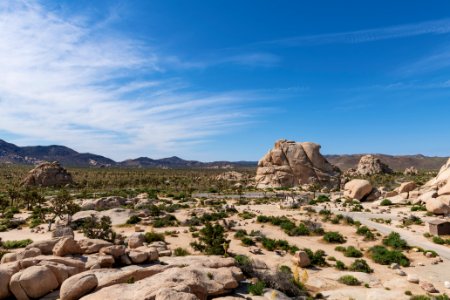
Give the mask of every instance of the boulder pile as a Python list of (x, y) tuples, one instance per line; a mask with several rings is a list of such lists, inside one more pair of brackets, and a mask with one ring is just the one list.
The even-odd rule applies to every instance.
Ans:
[(144, 237), (135, 235), (128, 242), (128, 248), (124, 245), (115, 245), (105, 241), (92, 239), (75, 240), (69, 237), (31, 243), (27, 248), (16, 253), (4, 254), (0, 264), (0, 299), (11, 297), (18, 299), (37, 299), (59, 290), (59, 300), (90, 299), (116, 299), (119, 294), (121, 299), (204, 299), (228, 293), (238, 286), (243, 277), (241, 270), (235, 266), (234, 259), (212, 256), (161, 257), (171, 253), (163, 242), (146, 244)]
[(62, 186), (74, 183), (71, 174), (65, 169), (61, 166), (59, 162), (46, 162), (39, 165), (30, 171), (26, 177), (22, 182), (22, 185), (27, 187), (30, 186), (40, 186), (44, 187), (57, 186)]
[(378, 158), (372, 155), (365, 155), (361, 157), (356, 169), (352, 168), (346, 171), (346, 175), (353, 176), (368, 176), (378, 174), (389, 174), (393, 172), (392, 169)]
[(336, 167), (332, 165), (321, 155), (320, 150), (321, 146), (317, 144), (309, 142), (298, 142), (283, 140), (278, 140), (273, 148), (259, 161), (255, 180), (258, 188), (294, 187), (299, 186), (317, 184), (324, 187), (331, 188), (337, 188), (340, 183), (340, 170)]

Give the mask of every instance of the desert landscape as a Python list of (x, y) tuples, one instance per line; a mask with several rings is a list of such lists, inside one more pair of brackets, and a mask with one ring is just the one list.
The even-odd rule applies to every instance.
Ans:
[(235, 166), (222, 168), (144, 169), (117, 167), (65, 168), (58, 162), (42, 162), (36, 166), (8, 164), (2, 165), (0, 236), (1, 240), (0, 291), (1, 299), (239, 299), (445, 299), (450, 285), (450, 245), (448, 216), (450, 212), (450, 159), (438, 170), (419, 170), (413, 165), (402, 172), (394, 171), (376, 156), (363, 155), (357, 165), (344, 171), (329, 163), (320, 152), (320, 144), (279, 140), (259, 162), (256, 168)]

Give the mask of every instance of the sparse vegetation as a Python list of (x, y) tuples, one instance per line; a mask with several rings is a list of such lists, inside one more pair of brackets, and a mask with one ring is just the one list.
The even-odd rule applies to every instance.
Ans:
[(357, 286), (361, 284), (361, 283), (358, 279), (351, 275), (344, 275), (338, 279), (339, 282), (344, 284), (346, 285), (353, 286)]

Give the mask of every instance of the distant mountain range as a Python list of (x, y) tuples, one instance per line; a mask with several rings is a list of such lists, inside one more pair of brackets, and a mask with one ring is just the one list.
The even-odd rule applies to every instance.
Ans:
[[(413, 166), (420, 170), (438, 170), (441, 166), (445, 164), (449, 157), (433, 157), (425, 156), (420, 154), (416, 155), (394, 155), (376, 154), (372, 154), (383, 162), (387, 164), (390, 168), (396, 171), (403, 171), (407, 168)], [(346, 170), (353, 167), (357, 166), (360, 159), (364, 154), (353, 154), (351, 155), (325, 155), (328, 161), (342, 170)]]
[[(193, 160), (185, 160), (175, 156), (167, 158), (155, 159), (144, 157), (117, 162), (104, 156), (88, 153), (80, 153), (68, 147), (55, 145), (47, 146), (34, 146), (20, 147), (0, 139), (0, 164), (12, 164), (33, 165), (45, 161), (58, 161), (65, 166), (74, 167), (119, 167), (142, 168), (154, 168), (171, 169), (194, 168), (225, 169), (244, 167), (256, 167), (257, 161), (237, 161), (233, 162), (227, 161), (202, 162)], [(374, 154), (394, 170), (403, 171), (405, 168), (413, 166), (422, 170), (434, 170), (438, 169), (447, 161), (448, 157), (430, 157), (422, 155), (395, 155)], [(342, 170), (346, 170), (357, 165), (360, 159), (363, 154), (353, 154), (351, 155), (325, 155), (329, 162), (337, 166)]]
[(157, 159), (153, 159), (146, 157), (126, 160), (122, 162), (117, 162), (104, 156), (88, 153), (80, 153), (68, 147), (56, 145), (46, 146), (34, 146), (20, 147), (0, 139), (0, 164), (11, 164), (34, 165), (44, 161), (59, 161), (63, 166), (80, 167), (123, 167), (146, 168), (159, 168), (168, 169), (191, 168), (228, 169), (239, 167), (255, 167), (258, 162), (252, 161), (244, 161), (232, 162), (226, 161), (204, 162), (188, 160), (184, 160), (176, 156), (167, 158)]

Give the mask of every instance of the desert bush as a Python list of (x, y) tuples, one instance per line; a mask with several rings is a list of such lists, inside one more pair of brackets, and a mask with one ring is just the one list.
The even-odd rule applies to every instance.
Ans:
[(141, 218), (139, 216), (135, 215), (131, 216), (126, 222), (126, 224), (136, 224), (140, 222), (141, 220)]
[(368, 273), (372, 273), (373, 271), (364, 259), (357, 259), (349, 266), (349, 270), (351, 271)]
[(217, 224), (213, 225), (208, 222), (205, 227), (200, 230), (198, 240), (200, 241), (191, 243), (191, 245), (194, 249), (209, 255), (221, 255), (225, 254), (225, 245), (230, 242), (226, 240), (224, 234), (224, 229), (221, 225)]
[(395, 232), (391, 232), (387, 237), (383, 239), (383, 245), (391, 247), (395, 249), (408, 249), (409, 247), (406, 241), (402, 239), (401, 238), (399, 233)]
[(152, 223), (153, 227), (157, 228), (166, 227), (171, 227), (176, 226), (178, 225), (178, 221), (174, 215), (168, 214), (163, 217), (155, 218)]
[(347, 268), (343, 262), (339, 260), (337, 260), (335, 266), (336, 269), (341, 270), (346, 270)]
[(242, 244), (245, 246), (251, 246), (255, 245), (255, 242), (253, 241), (254, 240), (248, 237), (243, 237), (241, 240)]
[(391, 200), (387, 199), (385, 199), (381, 201), (380, 204), (382, 206), (389, 206), (393, 204)]
[(358, 279), (351, 275), (344, 275), (338, 279), (339, 282), (350, 286), (357, 286), (361, 284), (361, 283)]
[(180, 247), (178, 247), (174, 249), (174, 255), (177, 256), (186, 256), (190, 254), (188, 250), (185, 249)]
[(254, 284), (249, 285), (248, 290), (249, 293), (253, 295), (260, 296), (262, 295), (265, 287), (265, 283), (259, 280)]
[(1, 242), (1, 246), (5, 249), (9, 249), (24, 248), (33, 242), (31, 239), (26, 239), (22, 240), (13, 240), (5, 241)]
[(312, 266), (322, 266), (320, 267), (328, 266), (328, 265), (325, 259), (325, 252), (322, 250), (318, 250), (314, 252), (311, 249), (307, 248), (302, 249), (306, 252), (310, 260)]
[(410, 262), (408, 258), (402, 253), (400, 251), (394, 250), (391, 251), (383, 246), (375, 246), (371, 248), (370, 248), (369, 252), (371, 256), (372, 259), (377, 263), (384, 265), (389, 265), (393, 263), (397, 263), (402, 266), (404, 267), (409, 266)]
[(323, 238), (326, 242), (331, 243), (345, 243), (346, 241), (345, 239), (340, 233), (336, 232), (326, 232), (323, 236)]
[(358, 258), (363, 256), (362, 252), (354, 247), (355, 246), (348, 246), (344, 252), (344, 256), (349, 257)]
[(158, 241), (165, 241), (165, 237), (164, 234), (157, 233), (153, 231), (149, 231), (151, 232), (147, 232), (144, 234), (145, 240), (148, 243), (150, 243)]
[(411, 211), (426, 211), (426, 207), (423, 205), (414, 205), (411, 207)]
[(101, 239), (113, 242), (116, 236), (115, 232), (112, 229), (111, 221), (110, 217), (105, 216), (101, 217), (100, 221), (93, 215), (85, 221), (82, 227), (82, 231), (84, 235), (88, 238), (95, 239)]
[(240, 229), (239, 229), (234, 235), (235, 238), (240, 239), (248, 235), (246, 230)]
[(255, 214), (250, 212), (245, 211), (243, 212), (239, 214), (238, 213), (239, 217), (241, 217), (243, 219), (251, 219), (255, 217), (256, 216)]

